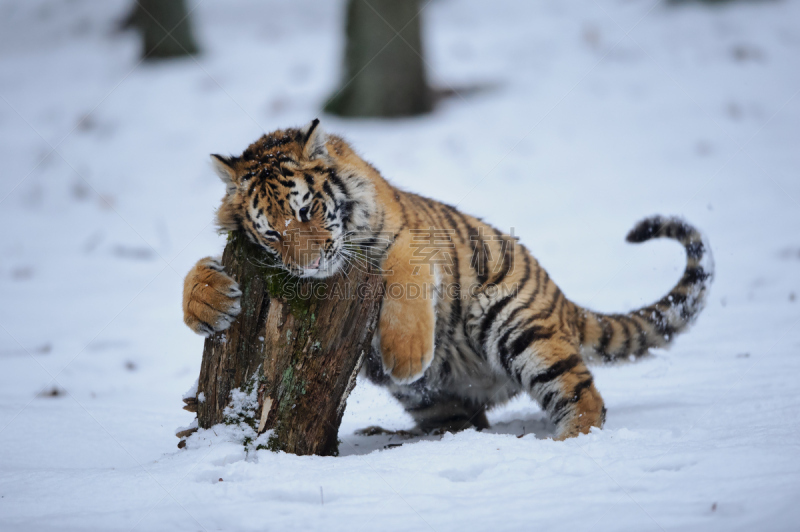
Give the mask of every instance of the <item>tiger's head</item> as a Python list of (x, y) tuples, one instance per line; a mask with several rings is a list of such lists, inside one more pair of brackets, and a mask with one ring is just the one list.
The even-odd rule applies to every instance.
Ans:
[(211, 156), (215, 170), (226, 186), (226, 193), (217, 212), (217, 221), (221, 230), (242, 230), (250, 240), (265, 249), (292, 275), (308, 278), (324, 278), (333, 275), (345, 265), (353, 235), (368, 229), (370, 224), (373, 187), (364, 174), (362, 165), (366, 165), (341, 138), (326, 135), (319, 126), (319, 120), (315, 119), (306, 128), (279, 130), (263, 136), (251, 145), (238, 157)]

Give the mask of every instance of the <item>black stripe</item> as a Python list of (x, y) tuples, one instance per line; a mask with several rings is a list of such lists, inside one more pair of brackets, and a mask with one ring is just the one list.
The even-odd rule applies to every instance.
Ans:
[(480, 239), (478, 230), (474, 227), (462, 217), (463, 222), (465, 225), (469, 239), (472, 254), (470, 258), (470, 266), (475, 273), (480, 286), (486, 282), (485, 264), (479, 264), (481, 258), (485, 259), (485, 254), (478, 251), (478, 245), (482, 245), (482, 239)]
[(550, 412), (550, 419), (552, 423), (558, 426), (563, 419), (571, 410), (566, 408), (572, 403), (569, 399), (565, 398), (561, 398), (553, 407), (553, 408)]
[(341, 208), (341, 219), (346, 228), (348, 227), (352, 217), (353, 209), (354, 202), (350, 200), (343, 200), (339, 205)]
[(531, 271), (530, 264), (530, 259), (527, 253), (523, 254), (525, 265), (523, 277), (520, 283), (520, 287), (515, 294), (510, 294), (492, 304), (485, 314), (479, 330), (479, 344), (488, 350), (488, 346), (484, 346), (487, 334), (493, 322), (497, 316), (510, 301), (516, 298), (516, 295), (524, 289), (530, 278)]
[(343, 181), (336, 172), (335, 170), (331, 169), (326, 169), (329, 176), (330, 181), (340, 189), (343, 193), (343, 194), (349, 198), (350, 194), (348, 188)]
[(260, 139), (246, 149), (242, 155), (242, 159), (249, 159), (253, 160), (258, 158), (258, 154), (256, 150), (264, 151), (293, 142), (295, 139), (284, 134), (282, 137), (278, 137), (267, 135), (263, 135)]
[(565, 397), (557, 402), (550, 413), (550, 421), (557, 427), (572, 410), (566, 407), (571, 406), (572, 402)]
[(579, 365), (582, 361), (581, 357), (577, 354), (571, 354), (568, 358), (560, 360), (555, 363), (546, 370), (532, 378), (529, 385), (531, 389), (538, 385), (544, 384), (552, 381)]
[(560, 302), (558, 313), (559, 321), (561, 323), (566, 323), (568, 320), (565, 319), (565, 312), (568, 311), (569, 301), (564, 297), (562, 292), (561, 304)]
[[(412, 412), (415, 413), (421, 412), (437, 405), (433, 398), (426, 396), (422, 396), (420, 404), (412, 407), (405, 406), (405, 410), (410, 413)], [(402, 397), (398, 393), (397, 398), (402, 401)], [(408, 396), (408, 398), (415, 399), (413, 396)]]
[(491, 326), (498, 313), (502, 311), (513, 298), (514, 300), (514, 295), (510, 294), (495, 302), (484, 315), (484, 317), (480, 327), (478, 339), (481, 346), (488, 350), (488, 346), (485, 346), (486, 337)]
[(646, 333), (644, 329), (639, 322), (639, 318), (634, 315), (627, 318), (633, 323), (635, 328), (637, 332), (637, 339), (638, 345), (636, 351), (633, 353), (637, 358), (643, 355), (646, 351), (648, 347), (647, 337)]
[(448, 222), (451, 227), (455, 230), (460, 239), (462, 244), (464, 244), (465, 240), (462, 233), (458, 229), (458, 224), (452, 216), (449, 211), (453, 209), (451, 206), (444, 204), (439, 204), (442, 208), (442, 214)]
[(619, 324), (622, 329), (624, 333), (624, 341), (622, 347), (622, 352), (615, 355), (615, 357), (626, 356), (631, 353), (631, 345), (632, 337), (630, 331), (627, 326), (625, 316), (613, 316)]
[(315, 118), (312, 122), (310, 126), (308, 131), (305, 136), (304, 144), (306, 144), (310, 138), (314, 130), (315, 130), (319, 123), (319, 119)]
[(563, 297), (563, 292), (554, 284), (556, 292), (553, 297), (550, 307), (543, 313), (541, 313), (533, 319), (540, 319), (544, 320), (549, 318), (553, 313), (558, 303), (562, 303), (567, 300)]
[[(671, 327), (663, 313), (657, 306), (658, 304), (645, 308), (645, 319), (654, 326), (658, 334), (664, 336), (668, 336), (667, 340), (668, 342), (674, 332), (673, 328)], [(652, 317), (654, 313), (656, 317)]]
[[(401, 197), (400, 192), (395, 192), (395, 200), (400, 208), (402, 216), (403, 221), (395, 236), (392, 240), (396, 240), (397, 236), (404, 229), (408, 226), (408, 217), (404, 201), (401, 201)], [(403, 199), (405, 199), (405, 193), (403, 193)]]
[(429, 224), (434, 225), (437, 223), (428, 204), (428, 199), (424, 197), (417, 194), (412, 193), (411, 196), (413, 201), (420, 211), (424, 211), (424, 213), (428, 220), (427, 220)]
[[(570, 322), (574, 330), (578, 335), (580, 339), (580, 331), (578, 326), (580, 319), (579, 314), (580, 310), (578, 306), (570, 301), (567, 303), (571, 306), (572, 312), (571, 310)], [(579, 339), (579, 345), (581, 343)]]
[(579, 307), (575, 304), (578, 314), (578, 319), (579, 345), (583, 346), (585, 341), (585, 329), (587, 318), (588, 310)]
[(613, 335), (613, 329), (611, 325), (604, 316), (596, 315), (596, 318), (600, 324), (603, 332), (597, 348), (598, 355), (599, 353), (606, 362), (610, 361), (614, 358), (606, 351)]
[(510, 270), (513, 260), (513, 250), (514, 242), (503, 238), (501, 246), (501, 250), (503, 251), (503, 261), (501, 269), (497, 276), (491, 281), (490, 285), (496, 285), (502, 283)]
[(507, 348), (506, 345), (508, 339), (514, 330), (509, 328), (497, 342), (498, 350), (498, 357), (503, 367), (507, 374), (511, 374), (510, 368), (508, 364)]
[(662, 229), (663, 222), (660, 216), (640, 221), (627, 235), (627, 242), (640, 243), (646, 241), (659, 235), (659, 234)]
[(702, 258), (705, 250), (702, 240), (698, 240), (689, 243), (685, 246), (686, 252), (688, 258), (698, 260)]
[(452, 372), (452, 368), (450, 363), (448, 359), (444, 359), (441, 365), (440, 370), (440, 377), (444, 378), (445, 379), (450, 376)]
[[(471, 238), (477, 238), (477, 243), (473, 249), (478, 249), (478, 254), (479, 268), (476, 270), (478, 283), (482, 286), (485, 285), (489, 278), (488, 265), (488, 255), (489, 251), (480, 231), (473, 229), (474, 233), (471, 233)], [(470, 262), (474, 262), (473, 258)]]
[(709, 278), (711, 276), (705, 272), (702, 266), (691, 268), (693, 267), (687, 267), (679, 284), (684, 285), (690, 285), (702, 282)]
[[(492, 253), (491, 244), (497, 242), (493, 237), (487, 242), (483, 243), (481, 250), (486, 252), (486, 261), (485, 265), (486, 271), (486, 285), (496, 284), (500, 281), (495, 280), (490, 282), (489, 279), (490, 275), (489, 268), (489, 258)], [(502, 233), (492, 226), (484, 223), (482, 228), (491, 230), (494, 234), (494, 237), (500, 237), (504, 243), (505, 241), (504, 236)], [(500, 245), (500, 250), (505, 252), (503, 244)], [(505, 253), (503, 259), (504, 261), (503, 266), (507, 266), (505, 263), (506, 258)], [(505, 273), (501, 276), (504, 277)]]
[(558, 303), (566, 300), (558, 286), (553, 283), (553, 286), (555, 290), (550, 304), (548, 308), (540, 312), (529, 317), (518, 325), (517, 328), (522, 328), (526, 327), (535, 321), (547, 320), (553, 313)]
[(557, 395), (555, 391), (551, 391), (546, 393), (540, 403), (543, 410), (548, 411), (548, 407), (553, 398)]
[(453, 283), (454, 288), (453, 299), (451, 303), (449, 322), (448, 336), (452, 339), (455, 333), (455, 329), (458, 323), (463, 319), (462, 314), (461, 288), (460, 281), (460, 264), (457, 251), (454, 249), (452, 254), (453, 270)]
[(686, 301), (687, 295), (676, 291), (672, 291), (664, 298), (658, 303), (668, 307), (672, 307), (676, 305), (680, 304)]
[(550, 339), (556, 331), (551, 327), (546, 327), (538, 325), (533, 325), (525, 330), (516, 337), (508, 348), (506, 365), (510, 367), (515, 358), (534, 342)]
[(588, 378), (578, 383), (575, 387), (573, 391), (572, 402), (577, 402), (580, 400), (580, 396), (583, 391), (587, 389), (593, 384), (593, 379), (590, 375)]
[(463, 214), (454, 208), (448, 205), (444, 206), (461, 222), (456, 224), (457, 228), (457, 233), (462, 243), (467, 244), (468, 239), (465, 235), (465, 231), (469, 232), (468, 231), (468, 225), (465, 218)]
[(325, 181), (324, 183), (323, 181), (323, 190), (335, 203), (336, 201), (336, 197), (334, 192), (329, 182)]
[(686, 241), (691, 236), (696, 236), (696, 231), (692, 227), (685, 223), (677, 221), (669, 222), (666, 229), (667, 235), (682, 242)]
[(428, 229), (428, 227), (418, 227), (421, 225), (431, 226), (434, 222), (427, 210), (421, 203), (422, 198), (416, 194), (410, 193), (408, 197), (412, 204), (416, 207), (414, 211), (417, 219), (418, 225), (417, 229)]
[[(537, 273), (537, 284), (534, 290), (523, 304), (516, 307), (509, 315), (504, 322), (502, 326), (497, 329), (499, 330), (510, 325), (517, 314), (523, 310), (528, 310), (538, 296), (541, 287), (549, 282), (549, 276), (546, 271), (537, 265), (538, 268)], [(545, 278), (539, 282), (539, 278), (543, 272)]]
[(259, 182), (258, 180), (253, 180), (250, 185), (248, 189), (248, 196), (252, 195), (256, 187), (258, 186)]

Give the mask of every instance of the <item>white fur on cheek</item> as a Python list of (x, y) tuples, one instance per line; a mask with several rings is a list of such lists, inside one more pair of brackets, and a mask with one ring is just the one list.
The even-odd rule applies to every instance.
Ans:
[(308, 185), (305, 181), (301, 180), (294, 180), (295, 186), (289, 198), (289, 205), (296, 214), (298, 221), (303, 222), (299, 214), (299, 210), (309, 202), (303, 200), (306, 194), (310, 192)]
[(264, 234), (268, 231), (272, 229), (265, 215), (259, 213), (259, 210), (252, 207), (249, 207), (249, 213), (250, 217), (259, 233)]

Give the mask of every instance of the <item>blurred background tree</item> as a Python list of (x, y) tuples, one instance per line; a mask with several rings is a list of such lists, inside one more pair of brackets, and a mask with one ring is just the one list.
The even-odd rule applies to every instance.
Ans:
[(343, 116), (360, 117), (391, 117), (417, 115), (429, 112), (433, 106), (433, 95), (427, 81), (421, 35), (420, 0), (348, 0), (346, 20), (346, 45), (343, 84), (324, 106), (327, 112)]
[(123, 29), (134, 28), (141, 32), (143, 42), (142, 57), (146, 59), (153, 59), (197, 54), (199, 50), (194, 37), (190, 18), (190, 14), (187, 10), (185, 0), (136, 0), (132, 10), (122, 23)]

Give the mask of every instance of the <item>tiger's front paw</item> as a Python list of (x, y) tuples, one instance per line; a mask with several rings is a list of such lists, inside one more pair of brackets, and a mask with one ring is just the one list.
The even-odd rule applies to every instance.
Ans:
[(222, 265), (215, 259), (208, 257), (199, 261), (186, 276), (184, 283), (183, 302), (184, 322), (196, 333), (207, 337), (215, 332), (227, 329), (239, 314), (241, 310), (240, 298), (242, 294), (236, 282), (224, 272)]
[(432, 306), (427, 301), (406, 301), (401, 304), (397, 301), (388, 301), (385, 298), (380, 319), (380, 336), (381, 352), (384, 370), (396, 382), (403, 384), (411, 383), (421, 378), (433, 360), (434, 350), (434, 331), (435, 319)]

